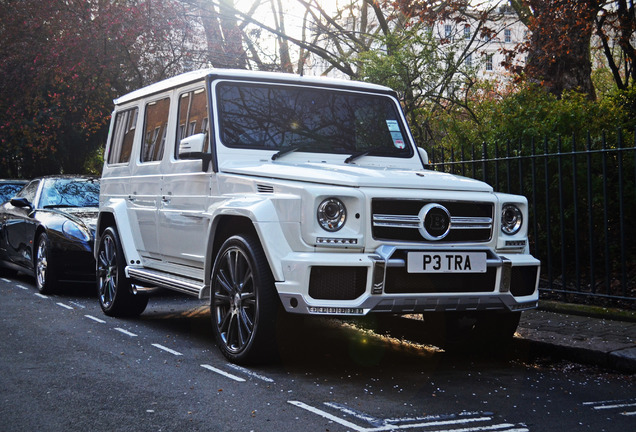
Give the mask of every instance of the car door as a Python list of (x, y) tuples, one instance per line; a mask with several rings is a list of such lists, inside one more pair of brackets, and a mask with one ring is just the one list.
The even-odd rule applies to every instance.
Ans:
[(128, 207), (131, 223), (136, 225), (136, 229), (141, 242), (137, 245), (140, 255), (147, 260), (143, 264), (153, 268), (161, 262), (161, 253), (157, 236), (158, 211), (161, 194), (161, 165), (164, 153), (168, 130), (168, 122), (170, 107), (170, 96), (165, 94), (146, 101), (143, 113), (143, 131), (139, 155), (133, 155), (135, 159), (129, 186)]
[(205, 137), (206, 147), (201, 150), (209, 153), (207, 137), (208, 133), (209, 115), (207, 103), (207, 96), (202, 83), (180, 90), (177, 95), (176, 131), (169, 162), (163, 165), (162, 195), (159, 210), (158, 239), (162, 253), (162, 258), (168, 271), (177, 271), (192, 277), (201, 278), (205, 259), (209, 225), (210, 221), (204, 213), (212, 190), (216, 190), (215, 174), (202, 171), (201, 159), (186, 159), (179, 156), (179, 145), (182, 139), (189, 137)]
[(33, 231), (35, 222), (32, 215), (35, 204), (39, 186), (42, 181), (38, 179), (31, 182), (15, 197), (31, 204), (28, 206), (17, 206), (8, 202), (3, 205), (3, 217), (1, 235), (2, 253), (8, 261), (29, 269), (33, 269), (33, 235), (29, 233)]

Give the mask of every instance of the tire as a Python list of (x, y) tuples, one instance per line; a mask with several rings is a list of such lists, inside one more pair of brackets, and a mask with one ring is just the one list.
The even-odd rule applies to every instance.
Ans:
[(211, 314), (214, 334), (219, 348), (226, 358), (232, 362), (239, 364), (265, 363), (273, 360), (277, 354), (276, 327), (279, 310), (279, 303), (272, 274), (260, 243), (252, 235), (236, 235), (227, 239), (221, 247), (214, 264), (212, 278)]
[(51, 259), (51, 250), (50, 241), (47, 234), (43, 232), (37, 239), (36, 244), (34, 266), (34, 271), (36, 284), (38, 291), (42, 294), (52, 294), (58, 289), (58, 278), (57, 271)]
[(424, 321), (434, 329), (434, 342), (447, 350), (456, 351), (462, 351), (478, 349), (503, 349), (510, 343), (519, 323), (521, 312), (479, 311), (481, 312), (436, 312), (423, 314)]
[(146, 308), (148, 301), (148, 296), (133, 293), (130, 281), (125, 274), (125, 259), (118, 233), (114, 227), (109, 227), (102, 233), (98, 249), (96, 268), (98, 299), (102, 310), (106, 315), (116, 317), (126, 317), (139, 316)]

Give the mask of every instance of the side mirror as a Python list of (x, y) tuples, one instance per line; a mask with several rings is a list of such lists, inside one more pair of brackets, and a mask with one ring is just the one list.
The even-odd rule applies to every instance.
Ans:
[(31, 204), (26, 198), (20, 197), (22, 198), (12, 198), (10, 201), (11, 205), (15, 206), (15, 207), (32, 209), (32, 205)]
[(200, 133), (198, 134), (192, 135), (185, 138), (180, 141), (178, 155), (180, 159), (202, 159), (203, 150), (205, 145), (206, 137), (206, 133)]
[(429, 160), (428, 155), (425, 149), (418, 147), (418, 152), (422, 161), (425, 166), (428, 166), (429, 164)]

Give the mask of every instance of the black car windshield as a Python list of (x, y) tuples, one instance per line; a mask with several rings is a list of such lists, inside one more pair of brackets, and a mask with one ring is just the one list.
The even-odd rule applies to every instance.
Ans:
[(99, 204), (99, 182), (95, 179), (73, 178), (60, 178), (56, 179), (49, 179), (45, 180), (40, 197), (40, 208), (65, 207), (97, 207)]
[(216, 87), (217, 95), (221, 141), (228, 147), (284, 151), (280, 155), (295, 151), (346, 154), (350, 155), (363, 152), (376, 156), (409, 157), (413, 154), (395, 102), (389, 96), (323, 88), (228, 82), (222, 82)]

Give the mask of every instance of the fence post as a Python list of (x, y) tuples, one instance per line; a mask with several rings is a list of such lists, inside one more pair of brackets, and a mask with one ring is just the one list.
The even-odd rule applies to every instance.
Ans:
[(487, 155), (487, 146), (486, 142), (483, 142), (482, 164), (482, 171), (483, 181), (487, 183), (487, 167), (486, 163)]
[(552, 261), (551, 232), (550, 213), (549, 190), (550, 186), (549, 177), (548, 150), (548, 138), (546, 134), (544, 138), (544, 171), (545, 187), (546, 229), (547, 251), (546, 255), (547, 259), (548, 286), (551, 291), (553, 283), (552, 272)]
[(596, 293), (595, 268), (595, 258), (594, 253), (595, 249), (594, 244), (594, 224), (593, 201), (592, 172), (591, 149), (591, 137), (589, 131), (587, 134), (587, 191), (588, 213), (588, 239), (590, 266), (590, 289), (593, 294)]
[(562, 140), (560, 135), (557, 139), (558, 163), (557, 167), (558, 177), (559, 210), (560, 245), (561, 265), (561, 281), (563, 290), (567, 290), (566, 263), (566, 251), (565, 246), (566, 242), (565, 229), (565, 213), (564, 206), (565, 208), (563, 185), (563, 177), (562, 173), (563, 169), (563, 163)]
[(536, 168), (536, 151), (535, 140), (533, 136), (531, 139), (531, 143), (532, 159), (531, 157), (532, 188), (533, 218), (533, 233), (535, 242), (535, 253), (538, 257), (540, 255), (539, 250), (540, 252), (538, 233), (538, 226), (539, 222), (537, 213), (536, 209), (539, 207), (537, 207)]
[(620, 247), (621, 263), (621, 281), (622, 295), (626, 297), (627, 291), (627, 277), (625, 252), (626, 248), (625, 238), (624, 217), (624, 203), (623, 172), (623, 146), (622, 131), (619, 127), (617, 136), (618, 144), (618, 153), (617, 157), (618, 169), (619, 199), (619, 229), (621, 248)]
[(607, 148), (606, 133), (603, 131), (602, 138), (602, 161), (603, 165), (602, 169), (603, 175), (603, 218), (604, 222), (605, 246), (605, 280), (606, 294), (610, 294), (610, 274), (611, 270), (610, 263), (609, 235), (608, 214), (607, 184)]
[(578, 192), (577, 169), (577, 155), (576, 134), (572, 133), (572, 164), (573, 186), (573, 206), (574, 228), (575, 265), (575, 270), (576, 290), (580, 292), (581, 290), (580, 265), (579, 242), (578, 201)]

